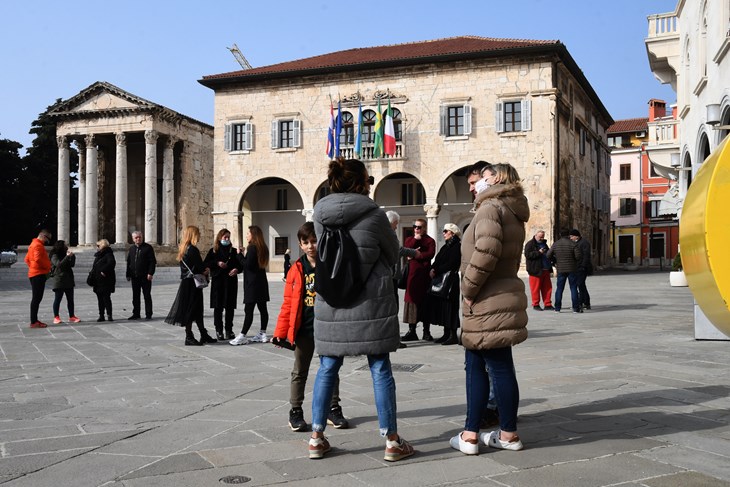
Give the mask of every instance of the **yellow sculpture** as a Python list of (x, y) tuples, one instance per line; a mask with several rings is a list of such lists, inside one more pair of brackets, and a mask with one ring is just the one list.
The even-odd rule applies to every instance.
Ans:
[(711, 323), (726, 335), (730, 335), (730, 137), (726, 137), (722, 144), (705, 160), (689, 188), (683, 206), (680, 222), (680, 243), (683, 268), (690, 288), (698, 304)]

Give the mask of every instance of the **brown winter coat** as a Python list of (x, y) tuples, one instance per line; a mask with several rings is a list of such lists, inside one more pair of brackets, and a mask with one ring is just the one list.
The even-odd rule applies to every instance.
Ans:
[(464, 303), (462, 307), (462, 345), (469, 350), (480, 350), (506, 347), (518, 344), (527, 339), (527, 298), (523, 281), (517, 275), (521, 260), (525, 233), (525, 223), (529, 218), (530, 212), (527, 200), (521, 187), (514, 185), (496, 184), (478, 195), (475, 201), (476, 213), (464, 234), (461, 247), (462, 259), (460, 270), (462, 275), (461, 289), (464, 299), (474, 300), (471, 308)]

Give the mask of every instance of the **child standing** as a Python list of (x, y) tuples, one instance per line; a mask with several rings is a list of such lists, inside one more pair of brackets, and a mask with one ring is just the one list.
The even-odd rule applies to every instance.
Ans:
[[(293, 264), (286, 277), (283, 302), (274, 333), (274, 344), (278, 340), (286, 340), (295, 345), (295, 361), (291, 375), (289, 424), (292, 431), (307, 431), (308, 427), (303, 414), (302, 406), (309, 369), (314, 353), (314, 305), (315, 297), (314, 284), (317, 249), (317, 239), (312, 221), (300, 226), (297, 236), (300, 248), (304, 254)], [(348, 428), (349, 424), (342, 412), (339, 395), (339, 378), (337, 378), (328, 415), (327, 422), (338, 429)]]

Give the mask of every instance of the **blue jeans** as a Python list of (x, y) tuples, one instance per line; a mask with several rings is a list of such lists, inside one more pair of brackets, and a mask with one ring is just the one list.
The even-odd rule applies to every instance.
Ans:
[(493, 381), (495, 398), (499, 412), (500, 429), (509, 432), (516, 432), (517, 413), (519, 401), (519, 391), (514, 366), (511, 347), (504, 347), (487, 350), (465, 350), (466, 389), (467, 399), (467, 411), (465, 425), (465, 430), (478, 433), (483, 412), (488, 400), (490, 384), (490, 375)]
[(562, 297), (566, 279), (568, 280), (571, 294), (571, 301), (572, 309), (578, 311), (580, 307), (578, 292), (576, 272), (564, 273), (558, 272), (557, 277), (557, 281), (554, 302), (554, 308), (558, 311), (562, 309)]
[[(392, 372), (389, 354), (367, 355), (373, 383), (375, 400), (381, 437), (397, 433), (396, 410), (396, 387)], [(334, 387), (338, 377), (339, 370), (343, 363), (343, 357), (320, 356), (320, 366), (315, 380), (312, 404), (312, 432), (323, 432), (326, 426), (327, 418), (331, 403)]]
[(591, 305), (590, 299), (590, 295), (587, 290), (586, 283), (587, 273), (583, 270), (577, 270), (576, 273), (576, 286), (578, 291), (579, 299), (579, 304), (589, 306)]

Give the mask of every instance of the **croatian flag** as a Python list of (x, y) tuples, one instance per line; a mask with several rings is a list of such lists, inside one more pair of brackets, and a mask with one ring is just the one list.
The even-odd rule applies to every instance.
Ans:
[(334, 134), (335, 126), (334, 115), (334, 111), (332, 102), (331, 101), (330, 112), (330, 120), (328, 130), (326, 152), (327, 156), (332, 160), (334, 153)]

